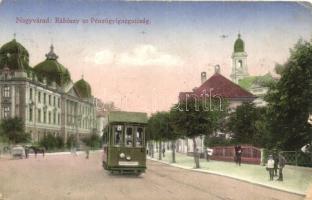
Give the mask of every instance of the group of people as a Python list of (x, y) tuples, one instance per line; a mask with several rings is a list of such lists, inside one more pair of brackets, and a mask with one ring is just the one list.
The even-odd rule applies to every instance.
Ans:
[[(280, 153), (277, 156), (277, 153), (272, 154), (274, 155), (269, 155), (266, 168), (267, 168), (268, 172), (269, 172), (269, 176), (271, 181), (274, 180), (274, 176), (279, 176), (278, 177), (277, 181), (283, 181), (283, 168), (284, 168), (286, 164), (286, 160), (284, 156)], [(279, 171), (279, 174), (277, 175), (277, 171)]]

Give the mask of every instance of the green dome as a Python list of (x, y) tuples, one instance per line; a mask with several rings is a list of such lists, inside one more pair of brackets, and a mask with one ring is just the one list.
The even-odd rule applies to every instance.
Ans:
[(83, 78), (81, 79), (74, 84), (75, 89), (77, 89), (79, 94), (80, 94), (82, 98), (87, 98), (91, 97), (92, 93), (91, 92), (91, 88), (88, 82), (86, 82)]
[(43, 76), (44, 77), (46, 78), (48, 83), (55, 82), (59, 85), (62, 86), (70, 81), (71, 79), (69, 71), (61, 64), (57, 61), (58, 56), (54, 53), (54, 48), (51, 44), (50, 51), (46, 56), (46, 60), (40, 63), (34, 67), (34, 71), (35, 71), (38, 77), (38, 79), (42, 81)]
[(27, 70), (30, 68), (29, 63), (29, 54), (25, 47), (24, 47), (14, 39), (13, 40), (3, 45), (0, 49), (0, 69), (2, 69), (6, 66), (12, 70)]
[(241, 38), (241, 36), (242, 35), (238, 34), (238, 39), (235, 41), (234, 46), (234, 52), (244, 52), (244, 42)]

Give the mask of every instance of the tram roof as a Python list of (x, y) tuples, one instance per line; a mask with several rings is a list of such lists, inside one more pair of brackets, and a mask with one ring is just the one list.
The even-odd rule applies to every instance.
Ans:
[(146, 113), (136, 112), (132, 112), (116, 111), (112, 111), (114, 112), (110, 112), (108, 116), (108, 122), (119, 122), (136, 123), (147, 123), (148, 119), (147, 115)]

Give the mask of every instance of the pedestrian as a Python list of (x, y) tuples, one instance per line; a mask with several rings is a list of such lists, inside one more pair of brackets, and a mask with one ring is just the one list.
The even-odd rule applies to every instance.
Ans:
[(25, 156), (27, 160), (29, 156), (29, 149), (26, 145), (25, 148)]
[(278, 158), (279, 164), (279, 176), (278, 181), (283, 181), (283, 168), (284, 168), (286, 164), (286, 160), (284, 156), (280, 153), (279, 156), (279, 160)]
[(210, 160), (210, 156), (214, 155), (213, 154), (213, 149), (209, 148), (207, 148), (206, 151), (206, 158), (208, 162)]
[(274, 176), (274, 160), (272, 155), (269, 155), (266, 168), (267, 168), (267, 169), (269, 173), (270, 181), (272, 181)]
[(278, 176), (277, 173), (278, 169), (279, 157), (277, 151), (278, 150), (274, 150), (273, 156), (274, 162), (274, 175), (275, 177)]
[(237, 163), (240, 167), (241, 163), (242, 151), (242, 147), (240, 145), (238, 146), (237, 147)]
[(235, 145), (234, 149), (235, 153), (235, 155), (234, 159), (236, 164), (238, 164), (238, 145)]
[(87, 145), (86, 150), (86, 159), (89, 159), (89, 155), (90, 149)]

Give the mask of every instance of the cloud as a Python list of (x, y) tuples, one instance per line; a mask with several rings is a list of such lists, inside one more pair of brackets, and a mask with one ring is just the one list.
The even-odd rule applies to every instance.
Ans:
[(98, 65), (108, 64), (112, 64), (114, 63), (118, 65), (127, 66), (175, 66), (184, 64), (180, 57), (164, 52), (159, 51), (155, 46), (148, 44), (143, 45), (138, 45), (133, 49), (129, 51), (123, 52), (119, 54), (113, 52), (109, 50), (103, 50), (96, 53), (92, 56), (87, 56), (85, 60), (86, 62), (90, 62), (94, 63)]
[(91, 62), (97, 65), (103, 65), (112, 64), (114, 61), (114, 53), (110, 50), (106, 49), (95, 53), (95, 54), (87, 56), (86, 55), (85, 61), (87, 62)]
[(153, 65), (160, 66), (173, 66), (180, 65), (182, 64), (182, 60), (177, 56), (171, 55), (167, 53), (159, 51), (155, 46), (151, 45), (138, 45), (140, 46), (135, 47), (132, 51), (123, 53), (121, 54), (120, 55), (118, 59), (118, 63), (123, 65), (144, 66), (149, 66)]

